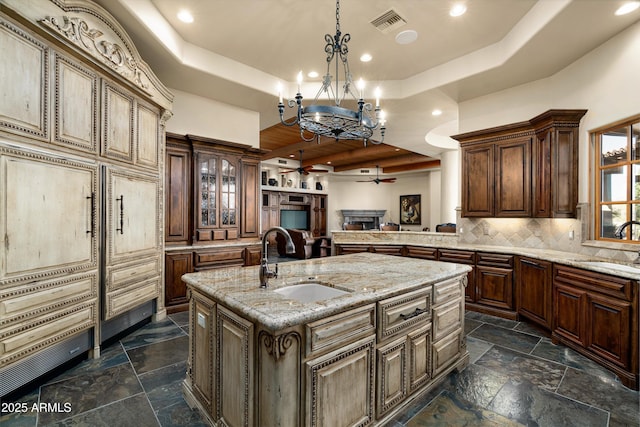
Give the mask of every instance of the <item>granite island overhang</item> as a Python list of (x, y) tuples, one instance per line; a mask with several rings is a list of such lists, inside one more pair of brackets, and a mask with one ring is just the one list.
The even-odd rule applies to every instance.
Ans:
[[(465, 274), (472, 270), (469, 266), (458, 264), (405, 258), (369, 253), (288, 262), (279, 264), (278, 278), (269, 280), (269, 287), (265, 289), (259, 288), (258, 274), (260, 266), (246, 267), (233, 267), (183, 275), (182, 279), (190, 288), (195, 289), (242, 315), (248, 320), (258, 323), (273, 331), (305, 323), (355, 307), (413, 290)], [(310, 282), (323, 284), (346, 291), (346, 295), (326, 300), (305, 303), (290, 299), (275, 292), (279, 288), (297, 284)]]
[[(464, 338), (464, 289), (470, 266), (368, 253), (350, 255), (281, 263), (277, 278), (270, 279), (268, 289), (259, 288), (259, 267), (235, 267), (185, 275), (190, 301), (190, 359), (184, 389), (186, 401), (201, 411), (212, 425), (247, 426), (295, 425), (318, 426), (381, 425), (424, 392), (435, 386), (452, 370), (465, 368), (469, 358)], [(345, 292), (338, 296), (306, 302), (279, 293), (298, 285), (308, 283), (318, 284)]]

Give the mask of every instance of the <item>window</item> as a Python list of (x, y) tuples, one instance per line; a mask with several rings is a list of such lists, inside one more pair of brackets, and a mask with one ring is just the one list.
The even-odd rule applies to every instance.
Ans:
[(640, 243), (640, 117), (636, 117), (592, 133), (592, 137), (595, 142), (596, 164), (596, 198), (597, 202), (596, 211), (596, 240), (611, 240)]

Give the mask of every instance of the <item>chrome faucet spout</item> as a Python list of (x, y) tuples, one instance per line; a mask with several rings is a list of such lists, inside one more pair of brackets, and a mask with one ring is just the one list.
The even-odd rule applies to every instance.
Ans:
[(275, 264), (275, 270), (270, 270), (268, 264), (268, 255), (267, 251), (268, 243), (268, 235), (273, 232), (277, 232), (284, 236), (286, 243), (286, 253), (295, 253), (295, 247), (292, 239), (289, 233), (283, 227), (276, 226), (265, 231), (262, 237), (262, 256), (260, 268), (260, 288), (267, 288), (269, 278), (277, 278), (278, 270), (277, 264)]
[(628, 221), (623, 223), (619, 226), (616, 229), (614, 234), (616, 238), (622, 239), (623, 237), (623, 232), (625, 228), (631, 225), (640, 225), (640, 221), (631, 220), (633, 221)]

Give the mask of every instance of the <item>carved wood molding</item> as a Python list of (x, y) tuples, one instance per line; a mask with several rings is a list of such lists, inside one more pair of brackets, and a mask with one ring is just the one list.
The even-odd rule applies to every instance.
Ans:
[(296, 332), (291, 332), (274, 336), (262, 330), (259, 335), (259, 342), (264, 344), (268, 354), (277, 362), (280, 358), (284, 356), (289, 348), (291, 348), (294, 343), (298, 343), (297, 349), (301, 341), (300, 335)]
[(54, 31), (67, 39), (93, 56), (150, 95), (149, 85), (142, 80), (142, 72), (136, 60), (119, 44), (109, 40), (103, 39), (104, 33), (98, 29), (94, 28), (90, 28), (88, 23), (84, 20), (77, 16), (63, 15), (61, 20), (55, 17), (49, 16), (39, 21), (44, 27)]

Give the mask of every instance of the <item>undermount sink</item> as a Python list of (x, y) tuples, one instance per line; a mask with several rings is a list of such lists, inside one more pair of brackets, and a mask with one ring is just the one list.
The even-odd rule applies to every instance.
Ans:
[(300, 284), (292, 285), (276, 289), (275, 292), (285, 297), (296, 300), (300, 302), (311, 302), (329, 299), (347, 294), (350, 293), (349, 292), (338, 289), (319, 283), (304, 283)]
[(610, 269), (615, 270), (634, 273), (640, 274), (640, 265), (637, 267), (632, 266), (623, 264), (619, 264), (605, 261), (582, 261), (581, 264), (592, 266), (597, 266)]

